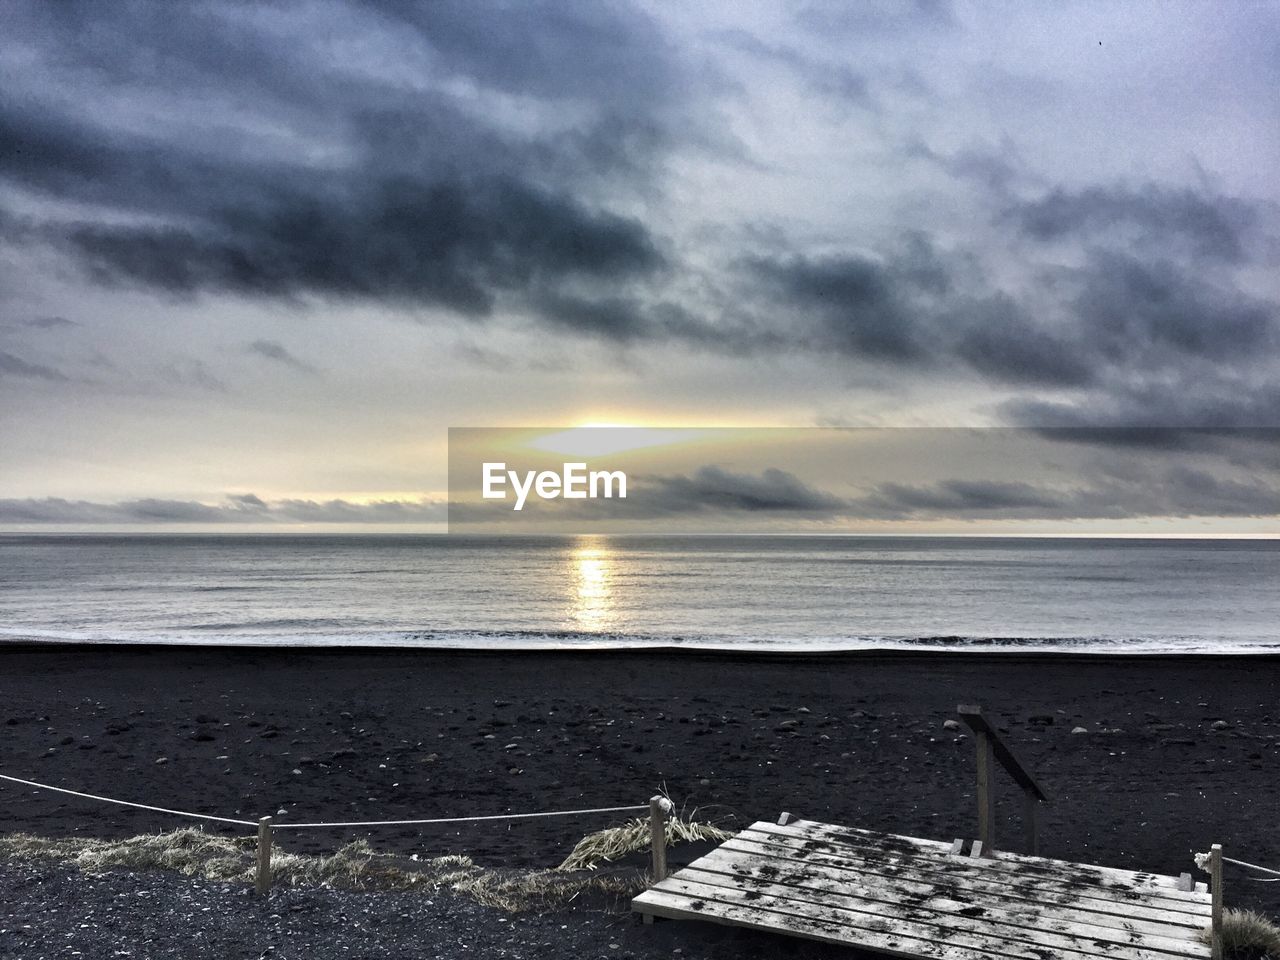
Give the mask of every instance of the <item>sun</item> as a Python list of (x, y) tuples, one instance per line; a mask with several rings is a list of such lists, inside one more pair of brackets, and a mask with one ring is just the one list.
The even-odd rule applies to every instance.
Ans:
[(665, 429), (639, 427), (608, 423), (588, 423), (579, 426), (537, 437), (527, 442), (528, 447), (555, 454), (584, 457), (607, 456), (629, 451), (667, 445), (694, 440), (702, 431), (687, 428)]

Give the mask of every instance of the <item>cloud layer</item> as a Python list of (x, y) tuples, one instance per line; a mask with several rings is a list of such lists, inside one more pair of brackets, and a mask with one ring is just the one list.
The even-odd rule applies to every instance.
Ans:
[[(354, 471), (411, 403), (425, 432), (456, 423), (531, 421), (626, 390), (637, 421), (653, 409), (694, 424), (725, 408), (746, 421), (964, 422), (1045, 427), (1280, 426), (1280, 198), (1268, 95), (1280, 78), (1269, 46), (1280, 20), (1268, 7), (1003, 10), (972, 3), (755, 5), (749, 11), (636, 3), (372, 4), (351, 0), (57, 5), (32, 1), (13, 5), (0, 47), (0, 396), (9, 408), (0, 437), (28, 479), (78, 461), (146, 456), (172, 459), (140, 493), (227, 488), (184, 480), (190, 445), (228, 446), (273, 424), (265, 450), (314, 438), (272, 490), (307, 489), (307, 470), (334, 453), (325, 429), (340, 416)], [(687, 476), (687, 496), (787, 502), (785, 477)], [(134, 444), (72, 436), (78, 410), (114, 424), (95, 432)], [(905, 509), (907, 491), (883, 491), (882, 509)], [(41, 494), (27, 478), (0, 493)], [(916, 491), (944, 503), (960, 490)]]

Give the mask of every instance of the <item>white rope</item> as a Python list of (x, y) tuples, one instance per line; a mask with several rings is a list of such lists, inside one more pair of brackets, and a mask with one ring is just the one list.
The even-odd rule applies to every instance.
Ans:
[(528, 813), (519, 813), (464, 817), (404, 820), (348, 822), (284, 823), (272, 823), (272, 830), (314, 828), (347, 828), (381, 826), (442, 824), (511, 819), (520, 819), (580, 815), (600, 813), (648, 810), (648, 805), (633, 805), (584, 809)]
[[(1230, 863), (1263, 873), (1269, 874), (1276, 878), (1280, 879), (1280, 871), (1267, 868), (1246, 862), (1226, 857), (1223, 857), (1223, 862)], [(1258, 878), (1249, 878), (1261, 882), (1277, 882), (1277, 880), (1265, 880)]]
[(176, 810), (94, 795), (1, 774), (0, 779), (83, 798), (178, 816), (251, 827), (256, 827), (256, 823), (250, 821)]
[[(403, 820), (344, 822), (284, 823), (273, 823), (273, 829), (334, 828), (438, 824), (580, 815), (647, 810), (648, 805), (632, 805), (529, 813), (518, 813), (463, 817)], [(83, 798), (178, 816), (251, 827), (258, 826), (257, 822), (170, 809), (90, 794), (1, 774), (0, 779)]]

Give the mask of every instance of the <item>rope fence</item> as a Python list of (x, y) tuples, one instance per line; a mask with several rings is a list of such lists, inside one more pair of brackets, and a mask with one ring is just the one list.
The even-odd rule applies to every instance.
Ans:
[(86, 799), (180, 817), (254, 828), (258, 830), (256, 889), (259, 894), (268, 893), (271, 884), (270, 861), (273, 831), (287, 829), (315, 829), (426, 825), (590, 815), (604, 813), (649, 811), (655, 874), (665, 874), (665, 823), (673, 808), (669, 799), (660, 796), (652, 798), (648, 804), (638, 804), (564, 810), (421, 819), (334, 822), (276, 823), (269, 815), (254, 821), (173, 809), (91, 794), (0, 773), (0, 780)]
[(177, 816), (250, 827), (258, 826), (255, 822), (245, 820), (171, 809), (90, 794), (1, 774), (0, 779), (29, 786), (87, 799)]
[(1261, 878), (1253, 877), (1248, 879), (1258, 882), (1276, 882), (1280, 881), (1280, 871), (1275, 870), (1254, 864), (1224, 856), (1222, 861), (1259, 872), (1271, 875), (1272, 879)]

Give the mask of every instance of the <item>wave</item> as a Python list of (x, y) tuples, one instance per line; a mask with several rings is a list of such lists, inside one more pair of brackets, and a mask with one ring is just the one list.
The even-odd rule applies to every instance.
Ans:
[(1280, 653), (1280, 639), (1274, 637), (1240, 638), (1208, 638), (1200, 636), (1057, 636), (1035, 637), (954, 635), (793, 637), (636, 634), (572, 631), (502, 630), (363, 631), (322, 629), (319, 621), (275, 621), (258, 627), (307, 625), (312, 628), (303, 632), (213, 632), (214, 624), (200, 625), (195, 633), (186, 630), (131, 632), (25, 630), (0, 628), (0, 644), (26, 642), (116, 645), (287, 648), (408, 648), (487, 651), (587, 650), (606, 651), (679, 650), (750, 654), (808, 654), (897, 652), (1128, 655), (1252, 655)]

